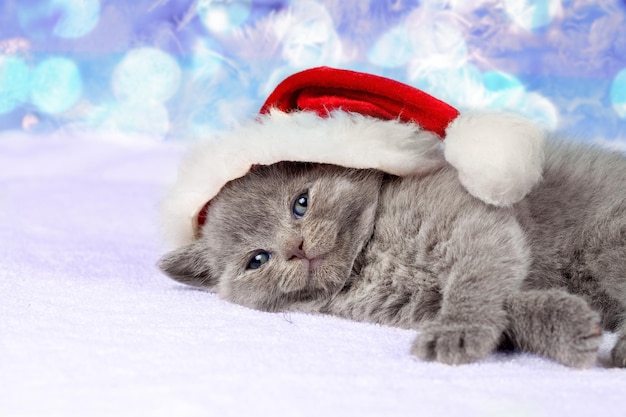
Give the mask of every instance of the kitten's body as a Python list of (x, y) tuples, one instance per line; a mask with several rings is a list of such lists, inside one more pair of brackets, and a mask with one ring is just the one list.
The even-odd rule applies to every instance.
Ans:
[[(486, 205), (468, 194), (458, 181), (455, 170), (446, 165), (424, 177), (390, 177), (374, 171), (355, 170), (323, 165), (282, 163), (257, 169), (244, 177), (228, 184), (209, 205), (210, 215), (199, 240), (166, 256), (161, 266), (171, 277), (186, 283), (208, 287), (227, 300), (269, 311), (290, 310), (327, 313), (351, 319), (422, 330), (412, 350), (418, 357), (450, 363), (461, 363), (479, 359), (490, 353), (505, 338), (524, 350), (546, 355), (571, 366), (585, 366), (592, 362), (600, 340), (599, 316), (588, 307), (584, 297), (601, 315), (604, 328), (618, 330), (626, 310), (626, 189), (626, 161), (621, 156), (571, 145), (549, 144), (543, 182), (520, 203), (508, 209)], [(293, 215), (294, 198), (307, 191), (310, 206), (301, 218)], [(626, 359), (626, 341), (623, 328), (613, 359), (621, 367)], [(257, 269), (250, 269), (249, 260), (261, 250), (272, 256)]]

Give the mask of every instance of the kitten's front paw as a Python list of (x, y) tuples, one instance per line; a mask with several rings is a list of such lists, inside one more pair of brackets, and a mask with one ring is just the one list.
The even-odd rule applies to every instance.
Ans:
[(613, 366), (622, 368), (626, 368), (626, 334), (622, 334), (618, 340), (611, 353), (611, 357)]
[(423, 327), (420, 334), (413, 344), (411, 352), (422, 360), (433, 360), (447, 364), (454, 365), (468, 363), (482, 359), (495, 350), (501, 335), (500, 331), (493, 326), (474, 324), (444, 324), (433, 322)]
[(547, 291), (532, 291), (520, 293), (511, 298), (507, 308), (510, 316), (510, 331), (517, 346), (525, 351), (544, 355), (570, 367), (581, 368), (589, 367), (595, 362), (597, 353), (602, 337), (601, 323), (599, 314), (592, 310), (584, 299), (557, 289)]
[(555, 346), (551, 356), (559, 362), (565, 365), (576, 368), (587, 368), (591, 366), (595, 363), (597, 355), (603, 334), (599, 314), (590, 310), (585, 311), (578, 310), (578, 315), (571, 314), (571, 321), (563, 320), (561, 324), (553, 327), (558, 346)]

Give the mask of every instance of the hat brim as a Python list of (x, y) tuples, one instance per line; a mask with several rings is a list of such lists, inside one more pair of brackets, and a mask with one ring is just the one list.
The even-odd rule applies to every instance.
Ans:
[(244, 176), (253, 165), (268, 165), (284, 161), (324, 163), (359, 169), (376, 169), (395, 175), (423, 175), (437, 169), (445, 163), (440, 140), (433, 132), (422, 130), (417, 124), (388, 120), (342, 111), (334, 111), (323, 117), (312, 111), (284, 112), (274, 109), (256, 119), (221, 135), (199, 143), (192, 147), (180, 167), (177, 181), (163, 203), (164, 232), (168, 241), (176, 247), (192, 242), (198, 235), (197, 215), (200, 209), (217, 194), (227, 182)]

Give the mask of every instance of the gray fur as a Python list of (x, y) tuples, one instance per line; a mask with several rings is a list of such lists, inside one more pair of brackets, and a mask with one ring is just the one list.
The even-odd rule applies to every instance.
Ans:
[[(621, 155), (581, 145), (553, 141), (548, 145), (544, 180), (521, 202), (510, 208), (491, 207), (470, 196), (459, 183), (453, 168), (446, 166), (424, 177), (392, 177), (373, 170), (356, 170), (327, 165), (286, 162), (254, 169), (244, 177), (231, 182), (213, 199), (200, 239), (163, 257), (160, 266), (164, 272), (181, 282), (210, 289), (226, 300), (265, 311), (300, 311), (330, 314), (350, 319), (421, 330), (411, 350), (419, 358), (453, 364), (466, 363), (484, 358), (505, 342), (525, 351), (544, 355), (569, 366), (584, 367), (593, 364), (602, 334), (601, 327), (620, 332), (612, 356), (615, 366), (626, 367), (626, 193), (626, 159)], [(308, 190), (310, 207), (301, 219), (292, 214), (294, 199)], [(259, 249), (271, 253), (269, 261), (258, 269), (246, 269), (250, 259)]]

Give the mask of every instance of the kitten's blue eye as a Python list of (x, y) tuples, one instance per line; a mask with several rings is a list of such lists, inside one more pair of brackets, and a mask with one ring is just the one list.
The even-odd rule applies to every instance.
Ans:
[(307, 210), (308, 206), (308, 197), (309, 199), (308, 193), (303, 193), (298, 196), (295, 201), (293, 205), (292, 211), (295, 217), (299, 219), (303, 217)]
[(270, 253), (263, 251), (256, 253), (250, 260), (247, 266), (248, 269), (257, 269), (269, 261), (270, 257)]

